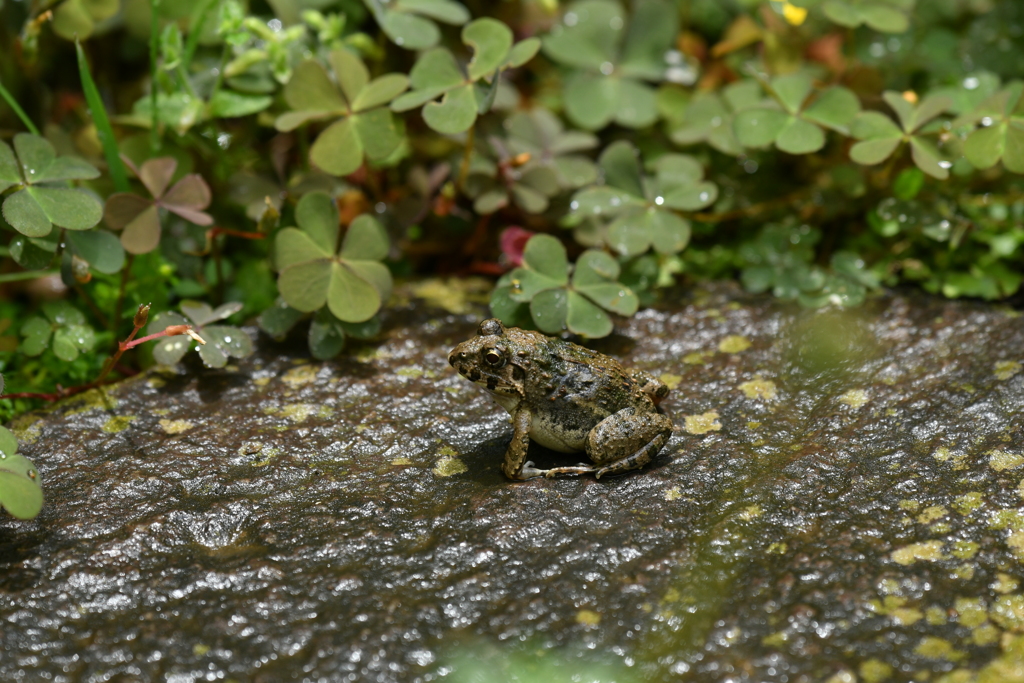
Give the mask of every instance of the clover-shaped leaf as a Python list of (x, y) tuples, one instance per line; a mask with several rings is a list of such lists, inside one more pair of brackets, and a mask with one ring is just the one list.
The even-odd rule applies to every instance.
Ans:
[(613, 327), (607, 311), (628, 316), (636, 312), (639, 303), (635, 294), (618, 280), (620, 272), (619, 264), (607, 253), (594, 249), (585, 251), (570, 270), (564, 246), (556, 239), (548, 235), (536, 235), (529, 240), (523, 253), (523, 265), (502, 277), (492, 297), (492, 310), (508, 324), (520, 324), (527, 304), (530, 318), (539, 330), (552, 334), (567, 330), (591, 338), (607, 336)]
[(574, 153), (594, 149), (598, 144), (598, 139), (592, 134), (575, 130), (565, 131), (560, 120), (548, 109), (538, 107), (527, 111), (519, 111), (508, 117), (503, 124), (508, 134), (508, 151), (514, 156), (529, 155), (529, 162), (552, 167), (558, 176), (558, 183), (562, 189), (575, 189), (594, 182), (597, 178), (597, 168), (588, 157)]
[(663, 81), (669, 68), (664, 56), (671, 50), (678, 31), (678, 12), (673, 4), (664, 0), (640, 0), (635, 6), (627, 29), (625, 12), (618, 0), (579, 0), (568, 5), (561, 20), (543, 40), (543, 50), (551, 59), (573, 70), (566, 83), (564, 96), (567, 115), (573, 123), (589, 130), (598, 130), (613, 121), (627, 127), (638, 128), (653, 124), (658, 115), (655, 92), (647, 82)]
[(763, 89), (755, 79), (745, 79), (731, 84), (722, 88), (720, 93), (712, 91), (698, 93), (687, 105), (677, 125), (670, 125), (669, 135), (674, 143), (681, 145), (687, 145), (705, 142), (723, 153), (738, 156), (743, 150), (734, 133), (734, 118), (738, 113), (764, 103)]
[(776, 101), (776, 107), (757, 106), (737, 113), (733, 123), (737, 142), (746, 147), (760, 148), (773, 144), (782, 151), (793, 154), (806, 154), (820, 150), (826, 144), (823, 127), (847, 134), (847, 126), (860, 111), (860, 103), (852, 91), (838, 85), (821, 91), (811, 100), (813, 89), (813, 78), (805, 72), (775, 77), (769, 87)]
[(24, 338), (19, 349), (28, 356), (38, 356), (50, 346), (59, 359), (69, 362), (74, 361), (81, 352), (91, 351), (96, 342), (95, 331), (87, 323), (84, 315), (67, 301), (60, 300), (43, 303), (42, 308), (45, 317), (35, 316), (29, 319), (21, 326), (20, 333)]
[(326, 305), (334, 316), (343, 321), (357, 323), (369, 320), (389, 297), (392, 285), (391, 273), (380, 261), (388, 254), (389, 242), (383, 227), (370, 215), (364, 213), (352, 221), (339, 247), (337, 243), (339, 216), (335, 202), (324, 192), (311, 192), (303, 196), (296, 208), (297, 227), (285, 228), (278, 233), (275, 243), (276, 263), (279, 273), (278, 284), (281, 295), (290, 306), (302, 312), (313, 312)]
[[(155, 334), (172, 325), (189, 325), (197, 330), (206, 343), (198, 345), (198, 353), (206, 366), (221, 369), (227, 364), (229, 357), (243, 358), (254, 352), (251, 338), (242, 329), (232, 326), (210, 324), (227, 318), (242, 309), (243, 303), (231, 302), (213, 309), (206, 303), (188, 300), (181, 302), (180, 307), (185, 316), (172, 312), (163, 312), (155, 316), (147, 328), (148, 334)], [(192, 339), (184, 334), (159, 339), (153, 350), (154, 359), (162, 365), (173, 365), (181, 360), (192, 344)]]
[(456, 134), (468, 130), (475, 122), (477, 115), (489, 110), (493, 102), (478, 83), (487, 76), (492, 76), (491, 90), (497, 87), (500, 71), (520, 66), (531, 60), (541, 45), (537, 38), (529, 38), (513, 45), (512, 30), (502, 22), (489, 18), (480, 18), (466, 25), (462, 31), (462, 41), (472, 48), (474, 55), (463, 73), (451, 52), (444, 48), (434, 48), (422, 54), (410, 72), (411, 91), (395, 99), (390, 108), (398, 113), (422, 106), (423, 119), (433, 130), (445, 134)]
[[(325, 307), (318, 310), (312, 317), (307, 337), (309, 347), (313, 356), (319, 360), (327, 360), (336, 356), (343, 348), (347, 337), (366, 340), (380, 333), (380, 317), (376, 315), (365, 321), (357, 323), (352, 323), (339, 320)], [(301, 320), (309, 317), (309, 313), (304, 313), (292, 307), (282, 298), (278, 298), (275, 305), (265, 310), (258, 319), (260, 327), (274, 338), (280, 340)]]
[(826, 17), (835, 23), (852, 28), (865, 24), (876, 31), (892, 33), (903, 33), (909, 29), (909, 14), (915, 5), (915, 0), (793, 0), (792, 4), (801, 7), (820, 5)]
[(434, 46), (440, 41), (440, 32), (433, 20), (453, 25), (463, 25), (470, 19), (470, 13), (463, 5), (453, 0), (363, 0), (389, 39), (397, 45), (410, 50), (423, 50)]
[(17, 519), (31, 519), (38, 515), (42, 507), (43, 497), (37, 470), (31, 461), (17, 453), (18, 442), (9, 430), (0, 425), (0, 506)]
[(651, 167), (655, 172), (653, 177), (642, 173), (635, 148), (624, 140), (608, 145), (599, 160), (604, 176), (605, 186), (585, 189), (576, 193), (570, 206), (572, 218), (600, 217), (613, 220), (608, 224), (605, 239), (608, 246), (624, 256), (636, 256), (652, 248), (660, 254), (674, 254), (684, 249), (689, 242), (691, 231), (690, 223), (674, 211), (694, 211), (714, 203), (718, 193), (716, 184), (703, 180), (703, 167), (690, 156), (675, 154), (662, 155)]
[(973, 131), (964, 143), (964, 156), (978, 169), (990, 168), (1001, 160), (1006, 169), (1016, 173), (1024, 173), (1024, 96), (1024, 82), (1014, 81), (987, 99), (971, 111), (953, 122), (953, 127), (957, 128), (968, 123), (981, 123), (981, 127)]
[(0, 141), (0, 192), (12, 187), (21, 187), (5, 199), (2, 208), (3, 216), (9, 224), (22, 234), (29, 237), (46, 237), (55, 225), (70, 230), (85, 230), (94, 226), (102, 216), (102, 205), (94, 195), (81, 189), (67, 187), (65, 181), (97, 178), (99, 171), (83, 160), (68, 156), (57, 157), (54, 148), (45, 138), (27, 133), (19, 133), (14, 138), (14, 150), (4, 142)]
[(85, 39), (94, 31), (97, 24), (111, 17), (117, 13), (120, 4), (119, 0), (67, 0), (54, 9), (52, 26), (55, 33), (68, 40)]
[(385, 159), (397, 149), (402, 140), (392, 115), (385, 106), (408, 88), (409, 80), (404, 74), (391, 73), (370, 80), (368, 69), (358, 57), (345, 49), (334, 49), (328, 56), (331, 74), (316, 60), (308, 60), (298, 65), (284, 90), (285, 99), (293, 111), (283, 114), (276, 119), (275, 126), (280, 131), (290, 131), (309, 121), (333, 119), (333, 123), (321, 132), (310, 150), (310, 160), (325, 171), (338, 176), (352, 174), (362, 165), (364, 157), (374, 161)]
[(105, 223), (115, 231), (122, 231), (120, 241), (125, 250), (133, 254), (147, 253), (158, 247), (161, 231), (160, 209), (164, 209), (196, 225), (205, 226), (213, 224), (213, 218), (203, 211), (210, 203), (212, 196), (208, 185), (199, 174), (186, 175), (168, 189), (177, 167), (177, 160), (172, 157), (162, 157), (148, 160), (138, 167), (127, 157), (122, 155), (122, 159), (130, 167), (153, 197), (149, 199), (133, 193), (115, 193), (107, 199), (104, 215)]
[(943, 160), (933, 143), (922, 136), (922, 127), (946, 110), (951, 104), (950, 98), (943, 96), (931, 96), (926, 98), (917, 106), (913, 105), (898, 92), (886, 91), (882, 97), (896, 113), (899, 121), (899, 126), (890, 118), (878, 112), (861, 112), (850, 126), (852, 137), (861, 140), (850, 149), (850, 158), (861, 165), (873, 165), (888, 159), (903, 142), (910, 145), (912, 158), (917, 167), (929, 175), (939, 179), (948, 178), (951, 162)]

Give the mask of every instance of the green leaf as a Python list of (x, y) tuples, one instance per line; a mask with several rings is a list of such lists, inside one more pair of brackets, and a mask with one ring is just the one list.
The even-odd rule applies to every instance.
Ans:
[(689, 222), (668, 211), (656, 211), (648, 214), (648, 230), (651, 244), (657, 252), (668, 255), (675, 254), (685, 249), (690, 240), (691, 230)]
[(369, 214), (362, 214), (353, 220), (345, 235), (340, 255), (343, 259), (379, 261), (387, 256), (389, 248), (389, 242), (387, 234), (379, 222)]
[(381, 320), (379, 316), (375, 316), (367, 320), (357, 323), (343, 322), (339, 322), (340, 326), (344, 331), (346, 335), (353, 338), (362, 340), (371, 339), (378, 336), (381, 330)]
[[(523, 183), (516, 183), (511, 187), (511, 192), (516, 204), (527, 213), (534, 214), (541, 213), (548, 209), (549, 203), (548, 197), (542, 192), (526, 185)], [(557, 182), (553, 187), (557, 190)]]
[(417, 61), (409, 75), (411, 85), (414, 90), (445, 90), (465, 83), (465, 78), (458, 66), (452, 53), (444, 48), (435, 48), (424, 53)]
[(524, 266), (557, 282), (564, 284), (568, 282), (568, 262), (565, 248), (560, 241), (549, 235), (539, 234), (530, 238), (524, 249), (522, 261)]
[(632, 316), (639, 309), (639, 300), (636, 294), (629, 288), (617, 282), (576, 288), (578, 292), (594, 303), (606, 310), (625, 316)]
[(566, 327), (572, 332), (588, 338), (598, 338), (606, 336), (612, 332), (613, 328), (612, 322), (606, 313), (588, 299), (577, 292), (569, 291), (566, 316)]
[(295, 67), (291, 78), (284, 89), (284, 96), (289, 107), (299, 112), (309, 111), (316, 112), (341, 112), (347, 109), (346, 103), (337, 87), (331, 80), (325, 68), (316, 60), (308, 60)]
[(645, 195), (642, 180), (639, 161), (635, 147), (627, 141), (621, 140), (607, 146), (600, 156), (598, 162), (603, 171), (605, 184), (624, 191), (635, 197), (643, 198)]
[(251, 338), (242, 330), (233, 326), (209, 325), (203, 328), (202, 334), (207, 344), (199, 347), (199, 355), (207, 366), (217, 368), (226, 366), (227, 357), (242, 358), (251, 355), (254, 349)]
[(911, 122), (912, 126), (907, 132), (916, 131), (933, 119), (948, 110), (953, 104), (952, 99), (946, 96), (938, 95), (925, 97), (915, 109)]
[[(310, 238), (317, 247), (319, 252), (318, 256), (332, 256), (336, 251), (339, 232), (339, 213), (336, 203), (326, 192), (318, 191), (305, 193), (297, 204), (295, 216), (300, 229)], [(282, 268), (287, 266), (278, 266)]]
[(915, 136), (909, 139), (913, 161), (921, 170), (935, 178), (943, 180), (949, 177), (949, 170), (953, 163), (941, 159), (935, 146), (930, 142)]
[(609, 77), (579, 72), (571, 76), (565, 85), (564, 98), (567, 117), (575, 124), (587, 130), (597, 130), (603, 128), (611, 121), (619, 106), (619, 78)]
[(967, 139), (964, 145), (964, 155), (973, 166), (979, 169), (986, 169), (996, 165), (1005, 152), (1005, 143), (1006, 123), (1001, 123), (985, 128), (980, 128), (974, 131)]
[(454, 25), (462, 25), (470, 19), (470, 13), (462, 4), (449, 0), (396, 0), (394, 7), (403, 11), (415, 12), (442, 22)]
[(118, 238), (109, 232), (102, 230), (93, 231), (67, 232), (66, 238), (74, 252), (96, 270), (105, 274), (112, 274), (119, 273), (124, 266), (125, 258), (125, 252)]
[(666, 66), (665, 53), (672, 48), (679, 31), (679, 10), (675, 2), (665, 2), (661, 0), (643, 0), (634, 4), (633, 11), (623, 46), (620, 68), (624, 75), (647, 80), (658, 81), (663, 80), (667, 65)]
[(734, 132), (739, 143), (745, 147), (764, 148), (775, 142), (776, 138), (793, 118), (784, 112), (771, 109), (757, 108), (739, 112), (734, 119)]
[[(27, 270), (39, 270), (47, 268), (52, 263), (57, 243), (37, 238), (29, 238), (18, 234), (10, 241), (9, 248), (11, 257), (23, 268)], [(68, 233), (68, 238), (72, 235), (91, 234), (87, 233)]]
[(221, 88), (213, 97), (208, 104), (208, 114), (214, 118), (236, 118), (258, 113), (268, 108), (274, 100), (268, 96), (244, 94)]
[(33, 463), (23, 456), (18, 454), (0, 456), (0, 506), (17, 519), (30, 519), (38, 515), (41, 509), (43, 501), (43, 495), (38, 480), (38, 475)]
[(529, 308), (532, 318), (538, 329), (549, 334), (556, 334), (565, 329), (569, 292), (563, 288), (542, 290), (531, 299)]
[(511, 296), (511, 286), (501, 284), (510, 275), (506, 273), (492, 292), (489, 304), (491, 313), (495, 317), (499, 318), (506, 326), (527, 327), (531, 324), (532, 319), (529, 310), (529, 303), (514, 300)]
[(259, 326), (268, 334), (278, 340), (283, 339), (287, 334), (306, 314), (288, 305), (283, 298), (278, 298), (274, 305), (262, 312), (258, 319)]
[(604, 63), (613, 63), (617, 49), (622, 39), (625, 16), (621, 5), (613, 0), (582, 0), (568, 5), (561, 22), (542, 38), (543, 50), (550, 58), (567, 66), (599, 70)]
[(77, 188), (55, 187), (31, 187), (24, 189), (40, 208), (50, 222), (58, 226), (71, 230), (86, 230), (96, 225), (103, 216), (103, 205), (95, 196)]
[[(0, 453), (9, 456), (14, 455), (18, 448), (18, 441), (12, 432), (5, 427), (0, 426)], [(0, 389), (0, 393), (2, 393), (2, 389)]]
[(854, 93), (846, 88), (839, 86), (835, 86), (822, 91), (812, 103), (802, 112), (801, 116), (808, 120), (844, 134), (849, 134), (849, 125), (861, 110), (860, 102)]
[(474, 81), (492, 73), (503, 64), (513, 43), (513, 35), (511, 29), (504, 23), (492, 18), (485, 17), (473, 21), (465, 25), (461, 35), (463, 42), (473, 48), (474, 55), (467, 68), (469, 78)]
[(29, 237), (43, 237), (49, 234), (53, 226), (43, 210), (25, 188), (8, 196), (4, 201), (2, 208), (4, 219), (17, 231)]
[(642, 128), (653, 124), (658, 118), (656, 91), (648, 85), (635, 80), (623, 78), (619, 80), (619, 86), (617, 95), (618, 103), (614, 116), (615, 122), (625, 127), (636, 128)]
[(377, 108), (351, 116), (352, 125), (366, 155), (370, 160), (377, 161), (385, 159), (393, 153), (402, 143), (403, 139), (396, 126), (394, 116), (387, 108)]
[(42, 137), (28, 133), (19, 133), (14, 136), (14, 148), (23, 171), (23, 176), (28, 183), (35, 183), (45, 170), (52, 164), (56, 157), (55, 150), (49, 141)]
[(213, 314), (213, 310), (208, 303), (191, 300), (183, 300), (179, 306), (182, 311), (191, 321), (197, 327), (201, 327), (217, 319)]
[(651, 243), (651, 223), (657, 219), (656, 214), (662, 213), (653, 208), (643, 209), (636, 208), (625, 212), (608, 226), (607, 242), (610, 247), (624, 256), (629, 257), (636, 256), (647, 251)]
[(72, 324), (60, 327), (53, 333), (52, 348), (57, 357), (67, 362), (72, 362), (79, 356), (80, 352), (86, 352), (91, 351), (95, 343), (95, 333), (93, 329), (85, 325)]
[(353, 103), (369, 81), (369, 72), (361, 60), (353, 53), (345, 49), (334, 49), (328, 55), (328, 61), (344, 97), (351, 108)]
[(589, 286), (607, 284), (609, 280), (614, 281), (620, 276), (620, 266), (612, 256), (600, 250), (594, 249), (588, 249), (578, 258), (573, 272), (572, 286), (577, 289)]
[(0, 141), (0, 193), (14, 185), (22, 183), (22, 179), (16, 159), (12, 150), (6, 142)]
[(599, 186), (582, 190), (574, 194), (570, 207), (574, 214), (585, 216), (614, 215), (631, 206), (635, 206), (643, 203), (643, 199), (621, 190), (605, 186)]
[(434, 130), (443, 134), (454, 135), (468, 130), (473, 124), (477, 116), (477, 105), (475, 93), (472, 85), (464, 85), (447, 91), (440, 102), (431, 102), (425, 105), (422, 113), (424, 121)]
[(791, 118), (776, 137), (775, 144), (779, 150), (792, 154), (808, 154), (820, 150), (825, 144), (825, 137), (821, 128), (807, 121), (797, 118)]
[(865, 23), (872, 28), (879, 31), (891, 33), (903, 33), (909, 29), (909, 21), (907, 15), (894, 8), (878, 4), (868, 3), (862, 7), (861, 12)]
[[(375, 261), (353, 260), (347, 260), (342, 263), (357, 276), (372, 285), (378, 292), (381, 306), (387, 302), (391, 294), (393, 282), (389, 269), (382, 263)], [(361, 323), (366, 320), (344, 321), (346, 322)]]
[(302, 312), (312, 312), (318, 310), (327, 302), (328, 292), (332, 277), (332, 261), (328, 259), (319, 259), (285, 267), (281, 270), (278, 279), (278, 286), (280, 294), (289, 305)]
[(363, 161), (363, 147), (355, 128), (351, 117), (340, 119), (323, 131), (317, 138), (310, 150), (310, 160), (320, 168), (331, 175), (342, 176), (350, 174), (359, 169)]
[[(346, 264), (332, 263), (330, 267), (329, 285), (326, 294), (327, 304), (332, 314), (342, 321), (351, 322), (365, 321), (377, 313), (382, 303), (380, 293), (376, 287), (359, 276)], [(290, 300), (290, 304), (301, 310), (303, 309)]]
[(670, 186), (662, 188), (663, 205), (667, 208), (672, 208), (687, 211), (695, 211), (706, 207), (714, 203), (718, 196), (718, 187), (710, 181), (703, 181), (692, 185)]
[(390, 73), (373, 80), (353, 99), (352, 106), (353, 111), (364, 111), (390, 102), (396, 97), (407, 89), (409, 85), (409, 78), (403, 74)]
[(326, 308), (318, 311), (311, 323), (308, 333), (308, 345), (313, 356), (319, 360), (328, 360), (338, 355), (345, 345), (345, 333), (340, 322)]
[(19, 347), (19, 351), (28, 356), (38, 356), (48, 348), (51, 334), (53, 330), (50, 322), (42, 317), (32, 317), (21, 326), (20, 333), (24, 338)]
[(904, 201), (908, 201), (915, 198), (924, 185), (924, 175), (921, 170), (914, 168), (907, 168), (900, 172), (897, 176), (893, 184), (893, 194), (896, 198)]
[(1011, 120), (1006, 133), (1006, 145), (1003, 159), (1003, 163), (1006, 168), (1012, 172), (1020, 174), (1024, 172), (1024, 122), (1017, 120)]
[(517, 68), (524, 65), (533, 59), (541, 47), (541, 40), (538, 38), (528, 38), (515, 44), (508, 53), (506, 60), (503, 66), (505, 68)]
[(405, 13), (395, 12), (388, 12), (381, 26), (386, 35), (397, 45), (410, 50), (423, 50), (434, 46), (440, 41), (440, 31), (434, 23), (424, 18)]
[(796, 73), (777, 77), (771, 81), (771, 86), (776, 96), (787, 112), (793, 115), (797, 114), (810, 93), (812, 89), (812, 78), (806, 73)]
[(278, 271), (282, 271), (297, 265), (313, 261), (329, 259), (333, 255), (333, 251), (327, 251), (311, 237), (306, 233), (296, 228), (285, 228), (278, 233), (275, 240), (275, 265)]

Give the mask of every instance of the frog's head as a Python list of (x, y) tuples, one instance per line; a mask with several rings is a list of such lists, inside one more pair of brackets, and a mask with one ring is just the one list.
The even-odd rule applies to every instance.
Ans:
[(477, 336), (462, 343), (452, 350), (448, 358), (450, 364), (459, 374), (484, 387), (492, 393), (505, 396), (519, 396), (523, 395), (522, 382), (524, 374), (522, 369), (513, 362), (515, 358), (514, 344), (500, 320), (496, 319), (487, 319), (480, 324)]

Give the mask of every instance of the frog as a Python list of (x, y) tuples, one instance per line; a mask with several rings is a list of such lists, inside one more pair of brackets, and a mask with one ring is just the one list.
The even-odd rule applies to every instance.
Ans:
[[(510, 416), (514, 433), (505, 453), (501, 469), (509, 479), (518, 480), (594, 473), (596, 479), (641, 468), (649, 463), (667, 443), (673, 431), (673, 422), (659, 405), (670, 391), (668, 386), (646, 371), (624, 367), (614, 358), (561, 338), (505, 325), (496, 317), (480, 322), (476, 336), (456, 346), (449, 354), (449, 364), (462, 376), (484, 388)], [(541, 469), (525, 459), (531, 440), (551, 450), (567, 453), (585, 453), (592, 463)]]

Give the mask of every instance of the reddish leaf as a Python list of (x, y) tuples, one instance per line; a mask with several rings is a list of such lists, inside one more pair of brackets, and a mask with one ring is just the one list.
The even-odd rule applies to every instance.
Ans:
[(210, 188), (199, 174), (190, 174), (180, 180), (158, 201), (159, 205), (189, 221), (198, 225), (209, 225), (213, 223), (213, 218), (201, 210), (210, 204), (212, 197)]
[(160, 199), (166, 190), (177, 167), (177, 160), (172, 157), (163, 157), (148, 160), (142, 164), (138, 174), (139, 178), (155, 199)]
[(500, 238), (500, 245), (502, 253), (506, 256), (510, 265), (514, 267), (520, 267), (522, 264), (523, 252), (528, 241), (535, 233), (517, 226), (512, 226), (502, 232)]
[(121, 242), (126, 251), (133, 254), (143, 254), (153, 250), (158, 246), (161, 232), (157, 206), (151, 205), (125, 226), (124, 230), (121, 235)]
[(114, 230), (121, 230), (134, 220), (143, 212), (153, 205), (152, 201), (131, 193), (116, 193), (107, 198), (104, 214), (104, 220), (109, 227)]

